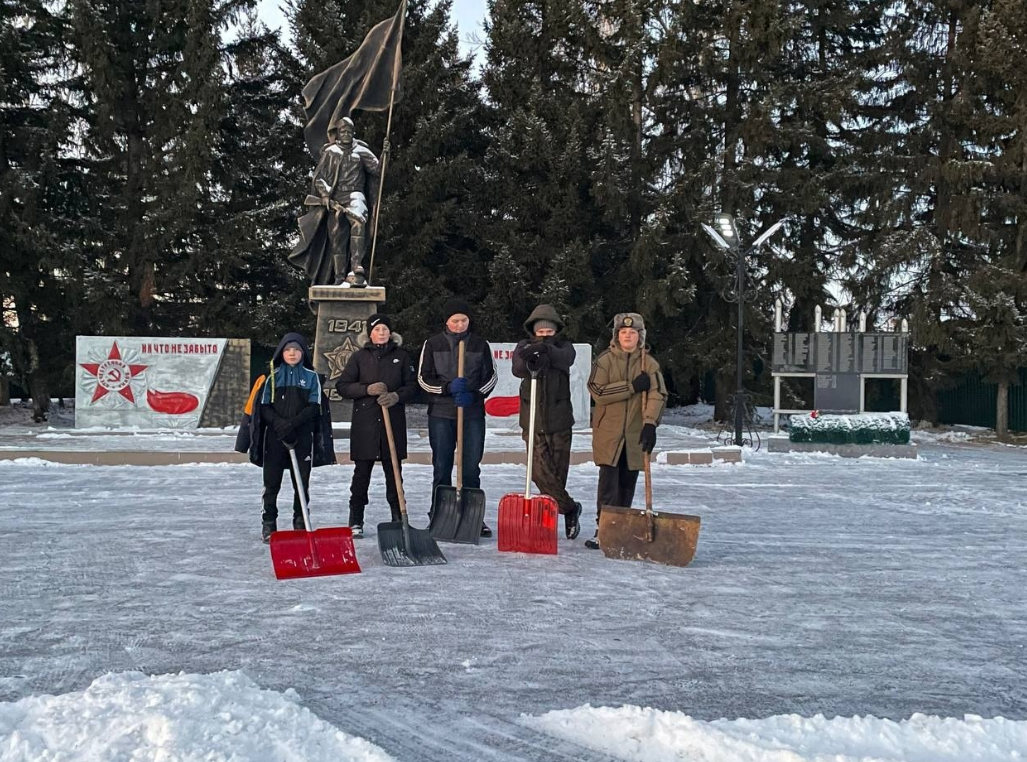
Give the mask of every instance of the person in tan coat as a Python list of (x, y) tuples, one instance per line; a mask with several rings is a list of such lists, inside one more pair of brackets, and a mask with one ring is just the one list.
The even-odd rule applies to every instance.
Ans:
[[(646, 331), (642, 315), (630, 312), (617, 314), (614, 319), (613, 334), (609, 348), (596, 357), (587, 386), (595, 405), (592, 424), (593, 458), (600, 470), (597, 494), (597, 523), (603, 505), (631, 506), (639, 472), (643, 467), (643, 459), (649, 457), (656, 443), (656, 430), (667, 399), (666, 386), (658, 363), (645, 349)], [(594, 537), (585, 543), (586, 547), (599, 549), (598, 528)], [(647, 398), (643, 409), (643, 391)]]

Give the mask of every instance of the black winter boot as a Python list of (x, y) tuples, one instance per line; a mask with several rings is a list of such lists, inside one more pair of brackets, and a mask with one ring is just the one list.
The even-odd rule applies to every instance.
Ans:
[(303, 512), (294, 512), (292, 524), (294, 530), (306, 531), (306, 527), (302, 513)]
[(574, 510), (564, 515), (565, 525), (565, 534), (567, 539), (573, 540), (580, 534), (580, 526), (579, 519), (583, 509), (580, 503), (574, 502)]
[(598, 534), (598, 530), (597, 528), (594, 537), (584, 542), (585, 547), (591, 549), (600, 549)]
[(277, 530), (277, 512), (271, 512), (266, 504), (265, 505), (261, 515), (262, 525), (262, 542), (269, 543), (271, 534)]

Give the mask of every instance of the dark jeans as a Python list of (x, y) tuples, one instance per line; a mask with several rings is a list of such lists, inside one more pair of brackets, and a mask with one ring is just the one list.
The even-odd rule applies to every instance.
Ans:
[[(392, 521), (401, 521), (398, 491), (386, 437), (381, 437), (382, 451), (380, 455), (380, 461), (366, 460), (360, 460), (354, 461), (354, 471), (351, 487), (349, 522), (350, 526), (358, 524), (363, 525), (365, 508), (368, 502), (368, 492), (374, 464), (380, 462), (384, 472), (386, 488), (386, 498), (390, 508)], [(402, 462), (399, 467), (401, 481), (402, 477), (401, 471)]]
[(626, 451), (622, 452), (617, 466), (599, 465), (599, 478), (597, 496), (597, 524), (603, 504), (622, 507), (631, 507), (638, 477), (640, 471), (628, 469)]
[[(430, 445), (432, 450), (433, 478), (432, 489), (432, 511), (434, 511), (435, 490), (438, 485), (452, 485), (452, 471), (455, 460), (457, 433), (456, 420), (434, 416), (429, 416), (428, 424)], [(464, 423), (463, 458), (463, 487), (480, 488), (480, 462), (484, 454), (485, 422), (484, 416), (471, 418), (465, 416)]]
[[(288, 469), (292, 477), (294, 518), (302, 516), (295, 476), (292, 472), (291, 461), (288, 451), (271, 432), (267, 432), (265, 441), (263, 475), (263, 492), (262, 496), (263, 512), (262, 520), (270, 522), (276, 521), (278, 515), (277, 500), (285, 473)], [(296, 448), (297, 457), (304, 493), (309, 500), (309, 488), (312, 452), (312, 438), (310, 434), (300, 435)]]

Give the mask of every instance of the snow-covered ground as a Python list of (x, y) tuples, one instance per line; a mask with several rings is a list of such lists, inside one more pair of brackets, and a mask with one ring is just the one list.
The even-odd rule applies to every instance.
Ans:
[[(259, 470), (243, 464), (130, 467), (64, 466), (29, 460), (0, 461), (0, 760), (242, 760), (619, 760), (703, 762), (935, 762), (1019, 760), (1027, 748), (1027, 473), (1021, 449), (932, 441), (914, 461), (749, 452), (744, 466), (653, 466), (655, 507), (703, 516), (697, 557), (687, 569), (608, 559), (576, 542), (562, 541), (556, 558), (498, 553), (494, 538), (476, 546), (443, 545), (447, 566), (400, 569), (383, 566), (373, 534), (357, 543), (362, 574), (277, 582), (259, 532)], [(315, 470), (311, 509), (321, 526), (343, 522), (351, 466)], [(500, 496), (523, 488), (523, 470), (513, 464), (483, 468), (491, 522)], [(414, 525), (424, 526), (431, 467), (407, 466), (406, 483)], [(590, 528), (597, 470), (588, 464), (572, 468), (571, 491), (586, 504)], [(378, 472), (368, 524), (387, 518)]]

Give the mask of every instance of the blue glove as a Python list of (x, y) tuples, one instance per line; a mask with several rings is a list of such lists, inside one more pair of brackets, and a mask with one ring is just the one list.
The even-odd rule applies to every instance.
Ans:
[(461, 393), (466, 393), (468, 390), (468, 383), (466, 377), (458, 377), (449, 382), (448, 386), (448, 390), (450, 394), (455, 396)]
[(465, 391), (463, 392), (459, 392), (454, 395), (455, 403), (457, 407), (464, 408), (471, 406), (474, 401), (474, 395), (470, 392)]

